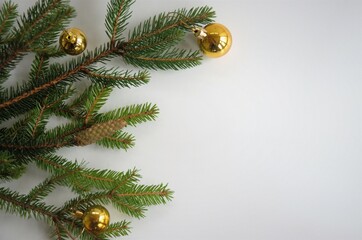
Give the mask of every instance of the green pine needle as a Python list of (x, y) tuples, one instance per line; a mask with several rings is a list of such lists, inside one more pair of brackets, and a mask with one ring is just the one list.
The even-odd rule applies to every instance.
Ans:
[(24, 218), (28, 218), (33, 217), (36, 219), (41, 220), (46, 222), (50, 222), (53, 217), (56, 217), (57, 208), (53, 206), (48, 206), (41, 202), (36, 202), (28, 203), (26, 195), (22, 195), (7, 188), (1, 187), (0, 190), (0, 209), (10, 213), (16, 214)]
[(149, 103), (144, 103), (146, 104), (140, 104), (124, 107), (111, 111), (105, 113), (101, 113), (95, 116), (94, 119), (95, 122), (104, 122), (112, 120), (121, 119), (125, 120), (126, 121), (128, 125), (135, 126), (138, 124), (148, 121), (156, 120), (155, 119), (156, 117), (159, 112), (159, 110), (157, 106)]
[(47, 69), (48, 71), (49, 63), (49, 57), (48, 57), (45, 55), (36, 55), (32, 64), (30, 74), (29, 72), (29, 77), (32, 82), (35, 83), (41, 79), (44, 79), (44, 74), (45, 76)]
[(2, 6), (0, 10), (0, 44), (4, 44), (9, 37), (7, 35), (14, 23), (16, 18), (18, 15), (17, 8), (17, 4), (15, 4), (10, 1), (5, 1), (2, 5)]
[(86, 95), (82, 98), (86, 99), (82, 106), (84, 114), (84, 123), (86, 124), (92, 120), (93, 115), (99, 111), (101, 107), (105, 104), (107, 99), (111, 93), (112, 92), (112, 88), (103, 86), (96, 84), (89, 86), (88, 89), (82, 93)]
[(169, 69), (176, 70), (190, 68), (198, 65), (201, 63), (202, 57), (199, 51), (183, 50), (173, 48), (175, 49), (168, 50), (160, 54), (152, 54), (144, 56), (145, 55), (134, 55), (131, 53), (125, 55), (124, 58), (127, 63), (140, 67), (152, 69), (158, 69), (165, 70)]
[(136, 73), (132, 73), (132, 71), (121, 71), (117, 68), (107, 69), (104, 67), (99, 68), (93, 68), (85, 69), (84, 71), (89, 79), (90, 78), (93, 82), (103, 84), (107, 86), (115, 86), (121, 88), (125, 88), (136, 87), (140, 86), (149, 82), (150, 76), (149, 72), (145, 71), (140, 71)]
[(43, 43), (47, 46), (55, 42), (59, 32), (70, 22), (71, 18), (75, 17), (75, 9), (69, 6), (69, 1), (57, 0), (43, 0), (35, 3), (33, 7), (29, 8), (26, 14), (23, 14), (18, 22), (18, 26), (13, 31), (13, 35), (19, 38), (21, 42), (29, 48), (34, 47), (38, 45)]
[(98, 141), (97, 144), (103, 147), (114, 149), (122, 149), (126, 150), (134, 146), (135, 142), (135, 140), (134, 136), (128, 133), (121, 131), (120, 132), (116, 132), (114, 135), (107, 137), (104, 138)]
[(120, 221), (122, 222), (118, 222), (110, 224), (107, 229), (100, 234), (100, 237), (104, 239), (110, 238), (114, 238), (128, 235), (130, 232), (130, 222), (126, 221)]
[(112, 0), (108, 3), (107, 8), (107, 13), (106, 17), (105, 24), (107, 30), (106, 33), (112, 43), (113, 43), (117, 40), (123, 40), (122, 36), (121, 38), (122, 33), (126, 30), (126, 27), (128, 23), (127, 21), (131, 16), (130, 6), (134, 3), (134, 0)]
[(185, 50), (172, 47), (182, 40), (186, 30), (190, 32), (190, 28), (194, 27), (200, 24), (206, 24), (211, 22), (215, 16), (215, 12), (210, 7), (206, 7), (193, 8), (189, 10), (182, 9), (167, 13), (163, 13), (148, 19), (139, 25), (132, 31), (129, 34), (128, 40), (121, 45), (122, 50), (124, 51), (123, 55), (126, 62), (135, 66), (144, 68), (165, 70), (170, 69), (176, 70), (194, 67), (200, 64), (202, 57), (198, 51)]
[[(174, 30), (180, 29), (187, 32), (189, 28), (198, 25), (204, 25), (209, 23), (213, 20), (215, 16), (215, 12), (210, 7), (206, 6), (204, 7), (193, 8), (189, 10), (185, 9), (181, 9), (170, 12), (165, 12), (148, 19), (139, 25), (130, 32), (127, 42), (125, 43), (126, 49), (131, 45), (133, 45), (133, 49), (137, 51), (139, 46), (143, 46), (148, 45), (156, 40), (160, 41), (164, 40), (168, 38), (173, 34), (178, 33)], [(166, 44), (164, 50), (171, 45)], [(176, 38), (177, 40), (181, 40), (181, 38)], [(174, 40), (171, 40), (172, 45)]]
[(1, 151), (0, 154), (0, 180), (1, 182), (10, 181), (10, 180), (19, 178), (24, 172), (25, 170), (25, 166), (23, 163), (16, 161), (16, 158), (8, 152), (6, 151)]

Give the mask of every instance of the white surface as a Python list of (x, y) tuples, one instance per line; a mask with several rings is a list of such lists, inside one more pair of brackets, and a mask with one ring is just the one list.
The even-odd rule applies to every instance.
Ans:
[[(167, 182), (175, 192), (174, 200), (168, 205), (151, 207), (145, 219), (133, 220), (131, 236), (123, 238), (130, 240), (217, 240), (221, 239), (270, 240), (292, 239), (311, 240), (345, 240), (362, 239), (362, 70), (362, 1), (284, 0), (180, 0), (176, 1), (158, 0), (138, 0), (133, 8), (132, 26), (154, 14), (183, 7), (210, 5), (217, 11), (217, 21), (228, 26), (233, 35), (234, 44), (228, 55), (219, 59), (206, 59), (200, 67), (183, 71), (152, 72), (152, 83), (142, 87), (114, 92), (107, 109), (121, 105), (148, 102), (157, 103), (161, 111), (157, 121), (144, 124), (131, 130), (137, 137), (136, 146), (127, 152), (106, 150), (95, 146), (61, 151), (68, 157), (87, 160), (94, 167), (124, 170), (135, 167), (142, 170), (143, 182), (149, 184)], [(91, 49), (106, 41), (103, 24), (107, 1), (91, 0), (72, 1), (79, 15), (72, 25), (80, 27), (87, 33)], [(48, 239), (48, 233), (44, 224), (1, 213), (0, 218), (1, 239)], [(24, 190), (35, 184), (38, 173), (31, 168), (30, 180), (17, 182), (18, 186)], [(60, 202), (70, 196), (59, 192), (53, 200)], [(17, 1), (23, 7), (30, 5), (33, 1)], [(123, 220), (123, 216), (116, 213), (113, 219)]]

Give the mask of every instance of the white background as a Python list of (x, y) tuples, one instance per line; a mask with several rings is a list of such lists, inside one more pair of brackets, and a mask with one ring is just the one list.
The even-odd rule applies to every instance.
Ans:
[[(182, 71), (152, 71), (152, 82), (137, 89), (115, 91), (105, 109), (131, 104), (148, 102), (157, 103), (161, 111), (158, 120), (128, 130), (137, 137), (136, 146), (127, 152), (106, 150), (95, 146), (61, 151), (68, 158), (88, 161), (91, 167), (125, 170), (135, 167), (141, 170), (144, 184), (168, 183), (175, 192), (174, 200), (165, 206), (150, 207), (146, 219), (132, 219), (132, 234), (126, 240), (234, 240), (238, 239), (249, 240), (322, 240), (345, 240), (362, 239), (362, 13), (362, 1), (354, 0), (184, 0), (139, 0), (134, 4), (131, 26), (162, 11), (170, 11), (183, 7), (210, 5), (217, 11), (217, 21), (227, 26), (233, 34), (233, 47), (227, 56), (217, 59), (206, 59), (200, 67)], [(89, 50), (106, 41), (104, 18), (106, 11), (106, 0), (75, 0), (71, 3), (78, 9), (78, 16), (71, 25), (81, 28), (88, 34)], [(48, 239), (49, 231), (45, 224), (32, 220), (24, 220), (10, 214), (0, 213), (0, 239)], [(20, 180), (10, 185), (25, 193), (46, 175), (30, 167), (27, 179)], [(59, 204), (72, 196), (62, 188), (48, 200)], [(112, 211), (112, 220), (122, 220), (126, 216)], [(13, 73), (17, 77), (25, 76), (28, 70), (24, 68)], [(33, 1), (17, 1), (24, 10)], [(184, 45), (195, 48), (195, 43), (189, 37)], [(112, 63), (128, 68), (120, 59)]]

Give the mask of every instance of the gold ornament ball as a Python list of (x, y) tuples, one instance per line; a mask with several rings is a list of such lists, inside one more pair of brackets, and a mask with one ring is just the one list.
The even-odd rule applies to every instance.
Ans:
[(232, 43), (232, 36), (230, 32), (224, 25), (217, 23), (213, 23), (206, 25), (203, 30), (205, 31), (204, 36), (200, 36), (198, 41), (200, 48), (202, 51), (206, 56), (215, 58), (220, 57), (224, 55), (230, 50)]
[(83, 224), (86, 229), (91, 232), (97, 234), (101, 232), (107, 228), (109, 224), (110, 220), (110, 215), (107, 209), (102, 206), (98, 205), (95, 205), (87, 209), (85, 213), (83, 215)]
[(77, 28), (71, 28), (64, 30), (61, 34), (59, 39), (59, 43), (62, 50), (66, 53), (70, 55), (77, 55), (81, 53), (85, 50), (87, 45), (87, 41), (86, 36), (84, 32)]

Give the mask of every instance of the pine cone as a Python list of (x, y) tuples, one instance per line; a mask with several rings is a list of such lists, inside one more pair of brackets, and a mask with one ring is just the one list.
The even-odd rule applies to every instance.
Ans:
[(113, 120), (107, 122), (95, 124), (88, 128), (76, 134), (75, 137), (76, 144), (79, 146), (83, 146), (91, 144), (96, 142), (100, 140), (105, 137), (113, 135), (115, 132), (121, 129), (127, 125), (126, 120), (125, 122), (123, 119)]

